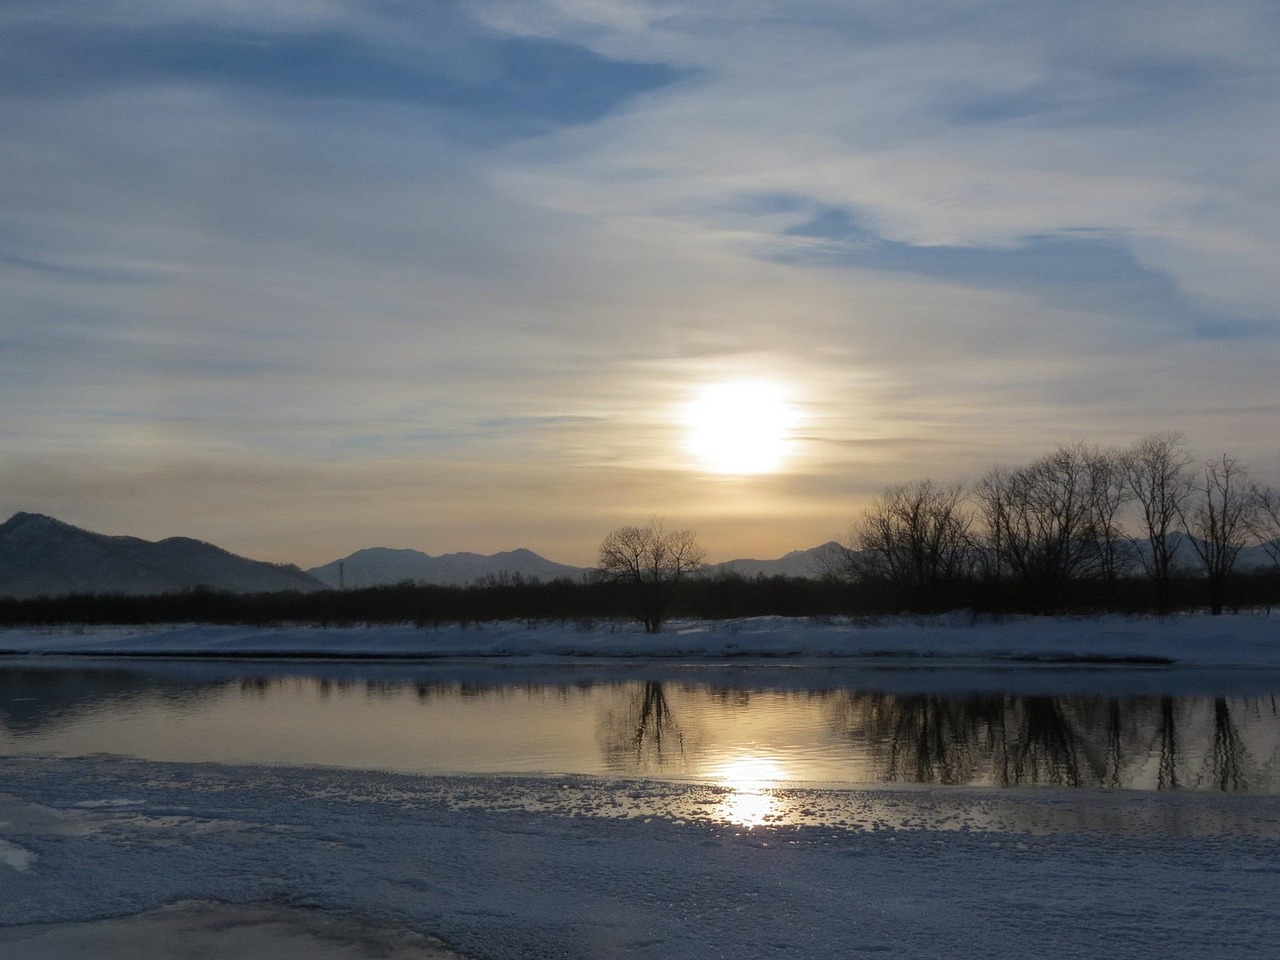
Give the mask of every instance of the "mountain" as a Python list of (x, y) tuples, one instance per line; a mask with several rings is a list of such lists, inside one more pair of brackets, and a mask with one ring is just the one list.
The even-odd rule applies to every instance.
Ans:
[(588, 570), (554, 562), (524, 548), (487, 555), (463, 552), (434, 556), (416, 550), (375, 547), (359, 550), (344, 558), (311, 569), (306, 572), (328, 586), (353, 588), (400, 583), (406, 581), (443, 585), (465, 585), (490, 577), (517, 576), (527, 579), (551, 580), (559, 578), (581, 580)]
[[(1253, 544), (1243, 548), (1237, 556), (1236, 565), (1238, 569), (1245, 571), (1258, 571), (1268, 569), (1275, 565), (1271, 555), (1263, 544)], [(1280, 542), (1270, 541), (1273, 551), (1280, 546)]]
[[(520, 549), (488, 555), (465, 552), (434, 556), (412, 549), (368, 548), (321, 566), (309, 569), (307, 573), (329, 586), (338, 587), (341, 581), (348, 589), (393, 584), (407, 581), (444, 585), (465, 585), (490, 577), (514, 576), (545, 581), (560, 578), (581, 580), (594, 569), (570, 566), (550, 561), (527, 549)], [(766, 576), (820, 577), (824, 569), (824, 558), (839, 546), (831, 542), (806, 550), (794, 551), (774, 560), (737, 559), (707, 566), (706, 573), (730, 572), (749, 577)]]
[[(1174, 552), (1173, 563), (1176, 570), (1191, 576), (1201, 576), (1204, 572), (1203, 564), (1195, 548), (1199, 540), (1190, 534), (1180, 531), (1172, 531), (1169, 536), (1169, 547)], [(1243, 573), (1255, 572), (1271, 568), (1274, 564), (1265, 546), (1259, 542), (1242, 547), (1237, 556), (1234, 567), (1235, 571)], [(1150, 557), (1150, 545), (1146, 539), (1138, 537), (1133, 544), (1134, 572), (1140, 574), (1144, 568), (1141, 564), (1142, 557)]]
[(247, 559), (207, 543), (179, 536), (156, 542), (125, 536), (109, 536), (88, 531), (43, 515), (18, 512), (0, 527), (0, 595), (20, 598), (85, 593), (155, 594), (188, 590), (199, 587), (243, 593), (293, 590), (308, 591), (322, 589), (324, 585), (292, 565), (279, 565)]
[(811, 578), (820, 578), (832, 565), (832, 560), (840, 555), (842, 547), (833, 540), (816, 547), (790, 552), (779, 558), (771, 560), (737, 559), (707, 566), (707, 573), (712, 574), (720, 572), (735, 573), (748, 578), (779, 576)]

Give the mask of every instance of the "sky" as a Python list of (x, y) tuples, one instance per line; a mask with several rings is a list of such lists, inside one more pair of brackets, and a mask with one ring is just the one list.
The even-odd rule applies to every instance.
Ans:
[[(255, 558), (317, 566), (369, 545), (488, 552), (525, 546), (561, 562), (589, 565), (608, 530), (655, 515), (696, 531), (711, 560), (773, 556), (845, 536), (849, 522), (883, 486), (925, 477), (964, 482), (1075, 440), (1123, 446), (1150, 432), (1181, 430), (1196, 456), (1237, 455), (1264, 481), (1280, 476), (1280, 58), (1280, 8), (1271, 0), (1073, 0), (450, 0), (6, 0), (0, 21), (0, 513), (35, 511), (106, 533), (197, 537)], [(734, 433), (761, 458), (735, 460), (699, 446)]]

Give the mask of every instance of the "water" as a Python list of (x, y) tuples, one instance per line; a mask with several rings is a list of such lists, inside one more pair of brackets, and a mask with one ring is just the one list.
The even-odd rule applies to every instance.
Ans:
[(49, 664), (16, 660), (0, 663), (0, 755), (69, 757), (104, 754), (158, 761), (320, 766), (419, 774), (588, 776), (728, 785), (748, 796), (782, 787), (962, 786), (1009, 789), (1053, 787), (1280, 794), (1280, 707), (1266, 677), (1247, 685), (1202, 677), (1186, 691), (1185, 677), (1113, 670), (1101, 675), (1025, 670), (972, 683), (944, 671), (878, 671), (699, 669), (499, 668), (455, 665)]

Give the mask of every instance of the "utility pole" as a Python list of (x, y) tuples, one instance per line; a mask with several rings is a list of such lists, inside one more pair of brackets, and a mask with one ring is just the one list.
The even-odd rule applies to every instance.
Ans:
[(345, 582), (344, 561), (340, 560), (338, 564), (339, 566), (339, 590), (345, 590)]

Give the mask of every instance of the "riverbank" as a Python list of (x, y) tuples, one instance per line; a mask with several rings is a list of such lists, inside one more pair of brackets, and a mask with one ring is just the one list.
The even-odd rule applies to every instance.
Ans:
[(957, 614), (940, 617), (863, 620), (771, 617), (720, 621), (672, 621), (661, 634), (646, 634), (638, 625), (617, 622), (555, 623), (498, 622), (439, 626), (249, 627), (191, 624), (154, 627), (13, 628), (0, 631), (0, 652), (15, 656), (117, 656), (138, 657), (412, 659), (469, 658), (520, 658), (528, 660), (753, 660), (800, 659), (892, 662), (912, 660), (957, 663), (1079, 663), (1229, 667), (1280, 667), (1280, 616), (1252, 615), (1145, 617), (1104, 616), (1089, 618), (1014, 617), (988, 620)]

